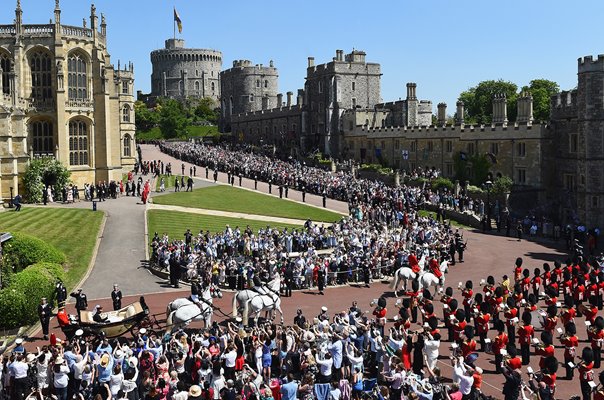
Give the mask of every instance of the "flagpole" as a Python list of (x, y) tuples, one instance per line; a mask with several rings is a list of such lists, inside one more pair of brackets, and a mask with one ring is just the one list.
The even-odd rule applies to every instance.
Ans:
[(173, 15), (173, 29), (174, 41), (176, 38), (176, 20)]

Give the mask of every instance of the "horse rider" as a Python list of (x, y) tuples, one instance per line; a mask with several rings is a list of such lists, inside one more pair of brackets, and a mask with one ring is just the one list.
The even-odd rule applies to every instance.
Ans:
[(203, 305), (200, 299), (203, 293), (203, 289), (200, 283), (198, 278), (195, 278), (191, 280), (191, 291), (190, 300), (193, 302), (203, 311)]
[(439, 283), (442, 287), (443, 283), (443, 274), (440, 269), (440, 265), (436, 257), (434, 256), (430, 259), (429, 263), (429, 267), (430, 271), (433, 275), (439, 279)]

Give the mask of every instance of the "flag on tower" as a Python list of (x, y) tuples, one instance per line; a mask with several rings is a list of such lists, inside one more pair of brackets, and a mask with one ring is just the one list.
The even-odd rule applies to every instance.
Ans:
[(177, 11), (174, 6), (174, 20), (177, 25), (179, 33), (182, 33), (182, 22)]

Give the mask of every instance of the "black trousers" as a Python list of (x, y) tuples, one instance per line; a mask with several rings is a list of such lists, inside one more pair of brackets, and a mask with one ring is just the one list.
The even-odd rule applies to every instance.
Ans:
[(530, 345), (528, 344), (521, 344), (521, 349), (522, 365), (528, 365), (530, 362)]
[(42, 327), (43, 335), (46, 336), (49, 334), (49, 323), (50, 319), (48, 318), (42, 318), (40, 320)]

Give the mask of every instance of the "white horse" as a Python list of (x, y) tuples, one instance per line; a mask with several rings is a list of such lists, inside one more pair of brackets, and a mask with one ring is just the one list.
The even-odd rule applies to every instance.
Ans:
[(248, 325), (250, 315), (253, 315), (255, 326), (257, 326), (260, 312), (265, 310), (267, 317), (272, 317), (272, 311), (277, 310), (280, 315), (280, 323), (284, 324), (283, 312), (280, 306), (281, 302), (281, 299), (278, 291), (274, 292), (269, 290), (267, 295), (260, 295), (253, 297), (244, 304), (242, 315), (244, 325)]
[(445, 260), (439, 264), (439, 269), (442, 274), (440, 279), (435, 276), (432, 272), (420, 272), (419, 277), (419, 282), (420, 288), (425, 289), (429, 289), (431, 285), (435, 287), (435, 296), (437, 291), (440, 286), (441, 288), (445, 286), (445, 275), (448, 271), (448, 261)]
[(233, 304), (232, 302), (233, 310), (233, 318), (237, 317), (239, 312), (250, 299), (257, 296), (270, 293), (269, 290), (273, 290), (279, 293), (281, 285), (281, 279), (279, 274), (276, 274), (273, 280), (269, 281), (266, 286), (270, 289), (266, 289), (265, 286), (256, 287), (254, 290), (250, 289), (246, 289), (238, 291), (233, 297)]
[[(390, 286), (391, 289), (394, 289), (394, 293), (396, 297), (398, 296), (397, 291), (398, 293), (398, 288), (399, 280), (403, 280), (403, 287), (406, 292), (407, 288), (407, 282), (410, 280), (414, 280), (417, 278), (417, 274), (409, 267), (406, 265), (397, 270), (395, 273), (394, 278)], [(423, 255), (419, 261), (420, 272), (424, 268), (426, 261), (425, 255)]]
[(213, 311), (213, 305), (212, 307), (213, 297), (209, 286), (204, 289), (200, 301), (201, 307), (187, 298), (178, 298), (168, 304), (166, 312), (168, 330), (174, 328), (179, 329), (188, 325), (193, 321), (203, 320), (205, 328), (211, 326), (211, 322)]

